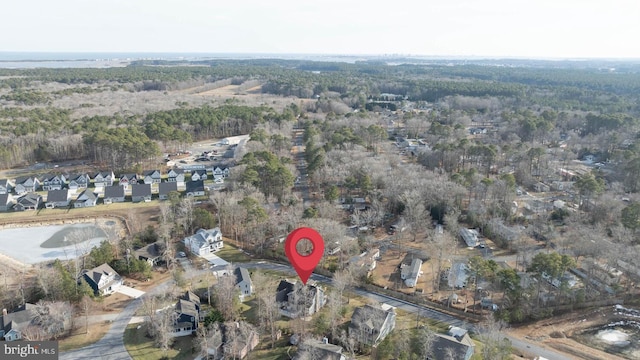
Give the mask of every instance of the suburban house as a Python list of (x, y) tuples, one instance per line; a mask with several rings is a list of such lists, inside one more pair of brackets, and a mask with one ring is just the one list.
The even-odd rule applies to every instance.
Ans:
[(234, 275), (236, 280), (235, 285), (239, 288), (240, 292), (240, 296), (241, 302), (246, 297), (252, 295), (253, 291), (253, 286), (252, 281), (250, 277), (249, 271), (245, 268), (241, 267), (237, 267), (234, 271)]
[(535, 192), (549, 192), (551, 189), (552, 188), (548, 185), (542, 182), (538, 182), (534, 184), (533, 183), (532, 187)]
[(35, 177), (32, 176), (28, 177), (21, 177), (16, 179), (14, 190), (17, 195), (20, 195), (31, 192), (34, 192), (38, 190), (40, 186), (40, 181)]
[(85, 280), (91, 287), (96, 295), (108, 295), (116, 291), (123, 284), (123, 280), (117, 272), (106, 263), (90, 270), (83, 270), (83, 276)]
[(8, 193), (3, 193), (5, 194), (0, 194), (0, 211), (6, 211), (10, 210), (13, 206), (13, 202), (12, 195)]
[(285, 279), (280, 282), (276, 291), (276, 300), (279, 305), (281, 314), (287, 317), (292, 318), (306, 317), (311, 316), (321, 309), (326, 303), (325, 293), (323, 289), (315, 284), (309, 283), (305, 286), (298, 282), (293, 282)]
[(401, 279), (404, 280), (406, 287), (416, 287), (418, 279), (421, 274), (422, 259), (413, 259), (410, 265), (402, 264), (401, 269)]
[(97, 200), (98, 198), (93, 191), (94, 190), (89, 189), (85, 189), (77, 198), (75, 202), (74, 203), (74, 208), (91, 207), (96, 206)]
[(2, 316), (0, 316), (0, 339), (7, 341), (14, 341), (22, 339), (22, 331), (33, 323), (33, 321), (37, 318), (38, 314), (36, 310), (36, 305), (28, 303), (26, 303), (13, 312), (7, 313), (6, 309), (2, 309)]
[(207, 345), (207, 353), (209, 359), (221, 359), (228, 358), (241, 359), (245, 358), (248, 353), (256, 347), (259, 341), (258, 334), (252, 325), (244, 321), (240, 321), (232, 324), (232, 326), (226, 326), (220, 323), (215, 323), (208, 334)]
[(466, 286), (468, 281), (469, 275), (468, 268), (466, 264), (461, 262), (455, 262), (451, 267), (448, 273), (447, 280), (449, 287), (454, 288), (462, 288)]
[(298, 351), (292, 360), (309, 360), (313, 359), (324, 360), (347, 360), (346, 356), (342, 353), (343, 347), (329, 343), (327, 338), (323, 338), (322, 340), (312, 339), (308, 339), (302, 342), (298, 347)]
[(474, 247), (478, 245), (479, 244), (478, 237), (478, 233), (476, 230), (472, 229), (462, 228), (459, 233), (464, 242), (466, 243), (467, 247)]
[(354, 256), (349, 261), (357, 267), (365, 269), (368, 277), (374, 269), (375, 269), (377, 265), (377, 261), (380, 257), (380, 252), (378, 248), (372, 249), (361, 254), (358, 256)]
[(125, 189), (129, 187), (128, 186), (133, 184), (137, 184), (139, 179), (137, 174), (124, 174), (119, 177), (119, 186), (123, 186)]
[(131, 186), (132, 202), (147, 202), (151, 201), (152, 194), (151, 191), (151, 184), (132, 184)]
[(81, 174), (79, 175), (73, 175), (68, 178), (69, 182), (68, 187), (71, 190), (86, 189), (90, 183), (90, 179), (88, 175), (86, 174)]
[(59, 190), (63, 188), (66, 182), (66, 179), (64, 175), (54, 175), (50, 174), (42, 177), (41, 185), (43, 190), (47, 191), (54, 190)]
[(143, 260), (148, 262), (152, 266), (157, 265), (163, 261), (163, 254), (166, 248), (165, 245), (159, 242), (155, 242), (146, 246), (135, 251), (135, 255), (139, 260)]
[(188, 290), (184, 295), (179, 298), (175, 306), (174, 310), (176, 314), (172, 331), (171, 336), (176, 337), (192, 335), (198, 328), (200, 305), (200, 300), (198, 296)]
[(202, 181), (207, 179), (207, 172), (204, 168), (203, 170), (194, 170), (191, 175), (191, 181)]
[(104, 204), (109, 204), (119, 202), (125, 202), (125, 192), (123, 187), (118, 185), (106, 186), (104, 192), (104, 199), (103, 197)]
[(180, 185), (184, 184), (185, 179), (184, 170), (182, 169), (170, 169), (167, 174), (167, 181), (170, 182), (175, 182), (179, 184)]
[(436, 360), (454, 358), (452, 359), (469, 360), (473, 355), (475, 346), (472, 340), (464, 329), (456, 328), (463, 331), (454, 331), (450, 330), (448, 335), (442, 334), (435, 334), (433, 342), (431, 346), (431, 352), (434, 356), (426, 358)]
[(197, 181), (190, 181), (186, 183), (186, 190), (185, 194), (187, 197), (204, 196), (205, 194), (204, 182), (201, 180)]
[(159, 184), (159, 199), (162, 200), (167, 200), (169, 196), (169, 194), (173, 191), (178, 192), (178, 187), (177, 189), (178, 183), (176, 182), (164, 182)]
[(114, 181), (115, 177), (114, 173), (111, 171), (106, 171), (102, 172), (99, 172), (93, 175), (94, 187), (101, 187), (112, 186)]
[(143, 173), (143, 178), (144, 184), (148, 184), (161, 183), (161, 175), (160, 170), (148, 170)]
[(49, 190), (47, 195), (47, 199), (45, 205), (45, 207), (49, 209), (58, 208), (69, 207), (71, 197), (68, 189), (59, 189), (57, 190)]
[(0, 179), (0, 194), (7, 194), (11, 192), (13, 188), (13, 186), (11, 182), (9, 180), (5, 179)]
[(222, 249), (223, 245), (222, 235), (219, 227), (207, 230), (200, 229), (193, 235), (184, 239), (183, 241), (185, 245), (193, 254), (200, 255), (204, 255), (212, 253)]
[(214, 181), (218, 183), (218, 182), (222, 182), (223, 179), (229, 177), (230, 172), (228, 167), (222, 167), (216, 166), (212, 169), (213, 177)]
[(378, 344), (395, 328), (396, 320), (395, 308), (386, 304), (381, 304), (380, 306), (366, 305), (355, 309), (349, 325), (349, 336), (361, 343), (374, 346)]
[(42, 196), (33, 192), (31, 192), (19, 198), (14, 206), (15, 211), (37, 210), (42, 202)]

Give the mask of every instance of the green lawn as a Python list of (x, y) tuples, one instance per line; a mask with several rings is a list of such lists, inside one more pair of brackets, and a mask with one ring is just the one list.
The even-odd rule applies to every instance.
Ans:
[(244, 253), (228, 243), (225, 243), (223, 248), (214, 254), (231, 263), (240, 263), (253, 261), (250, 257)]
[[(138, 330), (138, 324), (131, 324), (126, 328), (124, 335), (124, 342), (127, 350), (133, 359), (150, 360), (157, 360), (162, 359), (165, 355), (164, 351), (153, 346), (153, 342), (150, 338), (146, 337), (146, 332), (144, 325)], [(172, 348), (166, 352), (166, 358), (171, 359), (192, 359), (197, 355), (191, 351), (192, 347), (192, 337), (188, 336), (176, 338)]]

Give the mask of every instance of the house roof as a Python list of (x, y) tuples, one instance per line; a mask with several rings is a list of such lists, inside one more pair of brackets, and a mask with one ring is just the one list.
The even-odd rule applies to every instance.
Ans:
[(162, 195), (166, 195), (173, 191), (178, 191), (177, 184), (176, 182), (163, 182), (159, 184), (159, 194)]
[(123, 197), (125, 196), (125, 192), (122, 186), (114, 185), (113, 185), (105, 187), (104, 196), (104, 198)]
[(288, 295), (293, 291), (294, 291), (295, 286), (295, 282), (291, 282), (291, 281), (287, 279), (282, 279), (284, 280), (281, 280), (276, 291), (276, 301), (279, 302), (284, 302), (288, 300)]
[(197, 169), (192, 172), (192, 174), (205, 175), (207, 174), (207, 170), (205, 169)]
[(35, 193), (27, 193), (27, 194), (21, 197), (17, 200), (17, 203), (22, 205), (25, 206), (33, 206), (38, 205), (42, 198), (39, 194)]
[[(350, 328), (358, 329), (363, 328), (363, 329), (380, 331), (388, 317), (393, 315), (393, 309), (385, 310), (378, 306), (367, 305), (360, 307), (355, 309), (351, 319)], [(366, 331), (366, 333), (370, 333), (370, 331)]]
[(181, 297), (181, 299), (191, 302), (195, 304), (200, 304), (200, 298), (194, 293), (190, 291), (186, 291)]
[(4, 330), (5, 334), (11, 330), (14, 329), (18, 330), (23, 327), (30, 324), (33, 319), (37, 316), (36, 305), (27, 303), (18, 308), (13, 312), (0, 316), (0, 330)]
[[(342, 351), (342, 347), (337, 345), (326, 343), (321, 340), (311, 339), (306, 340), (300, 345), (299, 350), (294, 359), (303, 359), (307, 358), (321, 360), (339, 360), (343, 356)], [(312, 353), (312, 356), (306, 357), (306, 353)]]
[(77, 198), (78, 201), (85, 201), (89, 200), (92, 201), (97, 199), (97, 197), (93, 191), (94, 190), (88, 189), (84, 190)]
[(72, 174), (74, 175), (70, 175), (68, 179), (71, 181), (88, 180), (88, 175), (86, 174)]
[(10, 183), (8, 179), (0, 179), (0, 186), (4, 187), (8, 187), (6, 186), (10, 185)]
[(10, 194), (6, 193), (8, 194), (0, 194), (0, 206), (4, 206), (10, 202), (11, 201), (11, 197)]
[(49, 190), (48, 193), (47, 198), (47, 202), (64, 202), (69, 200), (69, 198), (68, 189), (63, 189), (61, 190)]
[(98, 287), (98, 285), (103, 276), (109, 276), (114, 274), (119, 277), (118, 273), (112, 268), (107, 264), (105, 263), (93, 269), (89, 270), (84, 270), (83, 273)]
[(104, 178), (110, 177), (114, 177), (114, 175), (112, 171), (100, 171), (102, 172), (98, 172), (92, 175), (92, 178), (96, 178), (99, 175)]
[(184, 169), (176, 168), (174, 169), (170, 169), (168, 172), (169, 175), (173, 174), (172, 173), (176, 175), (183, 174), (184, 174)]
[(126, 179), (130, 181), (135, 180), (137, 180), (138, 176), (137, 174), (133, 174), (129, 173), (131, 174), (123, 174), (118, 178), (121, 179)]
[(149, 184), (132, 184), (131, 187), (132, 197), (143, 196), (151, 196), (151, 185)]
[(64, 181), (65, 178), (64, 175), (58, 174), (46, 174), (41, 177), (42, 181), (51, 181), (57, 178)]
[(448, 358), (448, 354), (449, 348), (454, 354), (453, 358), (458, 359), (466, 359), (465, 356), (469, 347), (474, 347), (473, 342), (467, 333), (460, 337), (456, 337), (442, 334), (435, 334), (431, 349), (435, 359), (443, 359)]
[(201, 180), (197, 181), (192, 181), (186, 182), (186, 192), (203, 192), (204, 190), (204, 182)]
[(23, 184), (30, 181), (33, 182), (37, 181), (38, 179), (32, 176), (22, 176), (24, 177), (20, 177), (16, 178), (16, 184)]
[(137, 257), (142, 256), (148, 259), (153, 259), (161, 256), (163, 251), (164, 251), (165, 245), (159, 242), (155, 242), (147, 245), (142, 248), (135, 250), (135, 254)]
[(183, 299), (179, 299), (175, 306), (176, 312), (187, 315), (192, 316), (197, 318), (198, 316), (198, 311), (196, 307), (195, 303)]
[(238, 284), (244, 281), (251, 283), (251, 280), (249, 272), (246, 268), (241, 267), (237, 267), (234, 271), (234, 274), (236, 278), (236, 284)]
[(161, 175), (159, 170), (147, 170), (143, 172), (143, 176), (151, 176), (153, 177), (154, 175), (158, 177)]
[(420, 272), (420, 271), (422, 264), (422, 260), (420, 259), (413, 259), (411, 265), (409, 266), (405, 266), (402, 270), (402, 272), (405, 278), (417, 278)]

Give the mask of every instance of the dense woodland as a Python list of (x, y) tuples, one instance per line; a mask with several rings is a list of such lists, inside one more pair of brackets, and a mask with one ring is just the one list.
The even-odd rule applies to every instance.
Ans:
[[(637, 234), (640, 229), (640, 142), (640, 66), (632, 64), (534, 63), (505, 62), (502, 66), (481, 61), (475, 64), (428, 62), (391, 66), (374, 61), (353, 64), (274, 60), (210, 61), (194, 64), (137, 62), (125, 68), (0, 70), (0, 167), (9, 168), (37, 162), (81, 159), (115, 170), (157, 164), (160, 154), (183, 149), (194, 141), (250, 133), (251, 140), (237, 159), (227, 190), (209, 194), (215, 219), (205, 219), (222, 227), (223, 232), (260, 255), (280, 257), (272, 241), (303, 223), (317, 228), (324, 237), (339, 241), (342, 251), (330, 270), (347, 271), (349, 258), (374, 245), (372, 234), (359, 234), (355, 242), (345, 235), (346, 225), (381, 227), (402, 216), (408, 229), (399, 246), (423, 245), (422, 257), (436, 263), (438, 271), (452, 254), (459, 228), (471, 226), (516, 256), (516, 269), (499, 268), (494, 260), (478, 257), (468, 260), (477, 285), (482, 281), (504, 297), (496, 317), (509, 322), (520, 322), (549, 315), (554, 305), (575, 304), (617, 297), (634, 299), (640, 274), (635, 264), (640, 251)], [(552, 197), (540, 197), (542, 204), (562, 200), (566, 207), (524, 213), (513, 209), (515, 202), (526, 201), (518, 197), (539, 183), (571, 183), (571, 190), (556, 190)], [(602, 267), (622, 268), (624, 278), (597, 280), (575, 291), (564, 285), (545, 290), (542, 277), (558, 278), (576, 266), (594, 278)], [(156, 236), (167, 239), (182, 236), (193, 230), (193, 208), (177, 202), (162, 214), (167, 221)], [(304, 159), (313, 206), (305, 206), (300, 193), (293, 190), (297, 171), (292, 145), (296, 131), (302, 132)], [(240, 93), (228, 98), (200, 98), (192, 89), (210, 90), (238, 84)], [(340, 199), (347, 203), (354, 198), (367, 198), (367, 210), (347, 212), (336, 207)], [(590, 154), (599, 165), (567, 170)], [(434, 236), (433, 221), (444, 225), (448, 236)], [(541, 253), (527, 244), (527, 239), (540, 240), (546, 250)], [(109, 96), (134, 99), (117, 106), (108, 102)], [(407, 139), (420, 139), (420, 145), (410, 149), (400, 144)], [(257, 87), (261, 90), (253, 98), (242, 91)], [(264, 100), (286, 97), (285, 104)], [(544, 292), (555, 300), (541, 301)], [(434, 291), (447, 291), (434, 283)]]

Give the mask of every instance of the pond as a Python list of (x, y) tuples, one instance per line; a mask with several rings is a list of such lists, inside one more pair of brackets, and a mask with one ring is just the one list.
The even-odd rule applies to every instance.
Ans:
[(602, 325), (586, 329), (576, 335), (576, 340), (590, 346), (601, 349), (609, 353), (625, 357), (631, 359), (636, 359), (640, 358), (640, 311), (631, 308), (627, 308), (617, 304), (614, 309), (615, 320)]
[(58, 259), (65, 260), (72, 259), (89, 252), (91, 248), (97, 245), (108, 236), (102, 226), (116, 226), (115, 222), (108, 224), (98, 226), (94, 223), (84, 223), (64, 225), (54, 225), (17, 228), (9, 228), (0, 230), (0, 253), (10, 257), (21, 262), (31, 264)]

